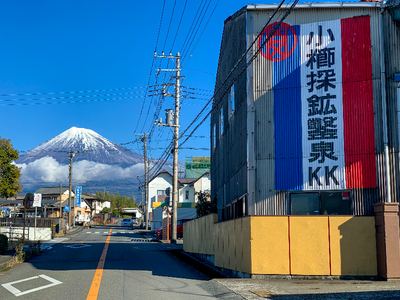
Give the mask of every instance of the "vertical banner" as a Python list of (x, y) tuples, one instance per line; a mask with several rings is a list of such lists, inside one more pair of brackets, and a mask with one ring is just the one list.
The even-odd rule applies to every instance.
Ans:
[[(357, 17), (290, 26), (286, 23), (273, 23), (264, 30), (258, 42), (262, 56), (273, 63), (274, 134), (275, 156), (275, 190), (338, 190), (354, 188), (373, 188), (377, 186), (376, 173), (372, 72), (370, 16)], [(276, 29), (275, 33), (262, 48), (263, 43)]]
[(34, 193), (33, 207), (41, 207), (42, 198), (42, 194)]
[(343, 141), (343, 117), (342, 94), (341, 29), (339, 20), (301, 25), (301, 54), (302, 118), (302, 141), (304, 190), (342, 189), (346, 189), (345, 172), (345, 163)]
[(79, 207), (81, 206), (81, 198), (82, 186), (78, 186), (77, 185), (75, 194), (76, 200), (76, 206)]

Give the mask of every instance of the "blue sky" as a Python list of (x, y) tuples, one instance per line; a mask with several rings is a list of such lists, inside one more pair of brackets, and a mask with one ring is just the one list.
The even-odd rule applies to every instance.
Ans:
[[(196, 99), (184, 99), (181, 111), (181, 131), (188, 126), (210, 97), (214, 88), (220, 45), (224, 20), (249, 2), (238, 0), (213, 1), (188, 0), (179, 30), (176, 34), (186, 0), (177, 0), (173, 16), (170, 22), (175, 0), (166, 0), (160, 28), (160, 23), (164, 1), (100, 0), (70, 1), (38, 0), (0, 1), (0, 104), (1, 114), (0, 137), (10, 139), (17, 151), (28, 151), (49, 139), (74, 126), (93, 130), (115, 143), (128, 143), (136, 139), (135, 132), (150, 131), (156, 107), (155, 102), (158, 98), (147, 97), (144, 103), (145, 87), (170, 79), (162, 73), (156, 78), (156, 69), (160, 66), (165, 68), (167, 60), (152, 59), (157, 42), (157, 51), (175, 54), (179, 51), (183, 54), (183, 85), (194, 89)], [(152, 159), (159, 158), (172, 136), (170, 129), (156, 127), (153, 133), (150, 146)], [(209, 122), (207, 121), (194, 134), (195, 138), (188, 141), (184, 148), (209, 148)], [(197, 23), (196, 30), (188, 33), (201, 3), (210, 3), (202, 23)], [(179, 159), (183, 161), (185, 156), (210, 156), (207, 150), (181, 149)], [(173, 98), (165, 98), (160, 115), (164, 120), (164, 109), (172, 107)], [(141, 149), (136, 142), (125, 145), (138, 153)], [(148, 88), (148, 95), (153, 93), (154, 88)], [(209, 23), (205, 25), (215, 7)], [(276, 3), (263, 1), (258, 3)]]

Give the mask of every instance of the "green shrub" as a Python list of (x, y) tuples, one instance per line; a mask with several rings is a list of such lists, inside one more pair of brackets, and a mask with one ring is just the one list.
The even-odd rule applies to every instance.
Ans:
[(15, 247), (16, 253), (15, 255), (17, 259), (19, 262), (23, 262), (25, 260), (26, 254), (23, 250), (23, 246), (22, 239), (21, 240), (20, 239)]
[(8, 239), (6, 235), (2, 234), (0, 234), (0, 253), (6, 252), (8, 249)]

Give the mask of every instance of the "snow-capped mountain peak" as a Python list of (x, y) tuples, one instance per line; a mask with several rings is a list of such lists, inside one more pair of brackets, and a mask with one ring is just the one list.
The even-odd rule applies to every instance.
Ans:
[(125, 167), (144, 162), (142, 156), (127, 148), (110, 141), (92, 130), (83, 128), (72, 127), (53, 138), (45, 142), (31, 150), (21, 155), (17, 162), (17, 164), (29, 163), (41, 157), (48, 156), (55, 158), (59, 162), (63, 164), (68, 163), (68, 157), (67, 153), (72, 150), (78, 154), (74, 156), (74, 161), (87, 160), (105, 164), (121, 165), (121, 167)]
[(108, 150), (118, 150), (116, 144), (103, 137), (97, 133), (92, 130), (83, 128), (72, 127), (49, 141), (61, 146), (66, 149), (70, 146), (72, 150), (75, 147), (79, 147), (82, 151), (86, 151), (91, 150), (95, 152), (103, 150), (107, 151)]

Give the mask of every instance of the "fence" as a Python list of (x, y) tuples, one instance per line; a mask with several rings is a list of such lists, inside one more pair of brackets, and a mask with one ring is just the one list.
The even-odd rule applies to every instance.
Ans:
[(23, 224), (23, 218), (6, 218), (6, 222), (4, 217), (3, 219), (0, 219), (0, 234), (3, 234), (7, 236), (9, 240), (17, 240), (22, 239), (23, 235), (25, 235), (25, 239), (29, 240), (30, 227), (30, 223), (29, 220), (26, 220), (25, 227), (25, 231), (24, 233)]
[(24, 218), (0, 218), (0, 233), (5, 235), (11, 240), (15, 240), (22, 239), (24, 234), (26, 240), (48, 240), (54, 237), (55, 233), (61, 231), (59, 223), (61, 221), (63, 229), (62, 219), (40, 218), (36, 218), (36, 227), (34, 218), (26, 218), (25, 223), (25, 233), (23, 228), (24, 224)]

